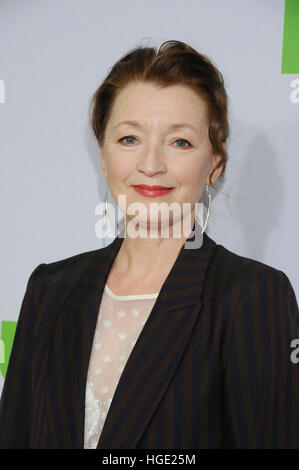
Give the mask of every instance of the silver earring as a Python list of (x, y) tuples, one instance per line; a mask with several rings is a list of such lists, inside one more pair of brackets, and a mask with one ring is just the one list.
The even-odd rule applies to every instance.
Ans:
[(106, 179), (106, 184), (105, 201), (105, 210), (106, 222), (107, 226), (110, 224), (108, 212), (108, 186), (107, 181)]
[[(108, 184), (106, 179), (106, 183), (105, 200), (105, 212), (107, 228), (110, 224), (110, 223), (108, 211)], [(120, 235), (121, 233), (122, 235), (124, 228), (124, 218), (118, 222), (117, 223), (117, 229)]]
[[(206, 219), (201, 232), (203, 234), (206, 228), (208, 221), (211, 209), (211, 196), (209, 192), (209, 185), (206, 184), (205, 189), (206, 194), (208, 198), (208, 206)], [(199, 224), (198, 216), (196, 214), (195, 216)]]

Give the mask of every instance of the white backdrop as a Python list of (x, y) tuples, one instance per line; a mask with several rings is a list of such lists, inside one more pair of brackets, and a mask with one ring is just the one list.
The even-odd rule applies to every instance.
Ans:
[(171, 39), (182, 40), (212, 58), (224, 76), (229, 97), (231, 134), (228, 144), (229, 160), (224, 184), (219, 193), (213, 192), (212, 209), (207, 232), (212, 239), (234, 252), (260, 261), (284, 271), (289, 278), (299, 299), (299, 283), (297, 233), (299, 146), (298, 122), (299, 104), (291, 101), (291, 81), (298, 76), (281, 74), (281, 64), (284, 10), (284, 2), (279, 0), (162, 0), (131, 0), (112, 2), (89, 0), (0, 0), (0, 78), (5, 86), (5, 102), (0, 103), (1, 207), (1, 297), (0, 320), (17, 320), (29, 275), (38, 264), (51, 262), (103, 246), (93, 231), (98, 217), (94, 213), (96, 205), (104, 199), (105, 183), (101, 170), (99, 149), (88, 125), (88, 107), (91, 96), (111, 66), (124, 53), (144, 40), (150, 40), (158, 46), (164, 41)]

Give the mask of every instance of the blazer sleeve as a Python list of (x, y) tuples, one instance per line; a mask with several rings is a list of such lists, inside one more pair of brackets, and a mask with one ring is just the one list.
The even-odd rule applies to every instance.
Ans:
[(32, 343), (34, 324), (36, 315), (35, 292), (35, 284), (37, 275), (44, 263), (42, 263), (35, 268), (29, 278), (20, 311), (13, 343), (1, 396), (0, 407), (0, 449), (19, 448), (28, 448), (29, 423), (30, 425), (31, 385)]
[(271, 267), (265, 270), (257, 270), (248, 279), (231, 327), (227, 350), (224, 381), (225, 387), (224, 395), (225, 399), (224, 407), (226, 424), (227, 445), (231, 448), (289, 448), (294, 449), (299, 447), (299, 314), (297, 300), (289, 278), (281, 271)]

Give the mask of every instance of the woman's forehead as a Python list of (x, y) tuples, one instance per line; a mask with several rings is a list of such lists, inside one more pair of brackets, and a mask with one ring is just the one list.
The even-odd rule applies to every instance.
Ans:
[(153, 86), (151, 90), (147, 85), (143, 86), (139, 84), (133, 84), (122, 90), (116, 99), (111, 112), (110, 121), (110, 125), (113, 131), (126, 126), (134, 127), (141, 130), (149, 126), (160, 126), (167, 130), (181, 129), (184, 127), (196, 132), (206, 123), (207, 111), (207, 107), (205, 101), (192, 90), (180, 85), (173, 86), (168, 89), (164, 88), (160, 89)]

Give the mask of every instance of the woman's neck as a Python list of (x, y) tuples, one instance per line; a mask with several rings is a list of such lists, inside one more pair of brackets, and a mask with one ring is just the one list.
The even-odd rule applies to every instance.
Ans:
[(144, 279), (152, 279), (157, 277), (160, 272), (162, 277), (169, 272), (178, 256), (181, 249), (191, 232), (194, 221), (191, 220), (191, 228), (186, 235), (179, 237), (155, 237), (133, 238), (127, 235), (123, 241), (114, 263), (114, 269), (120, 273), (129, 274), (134, 277)]

